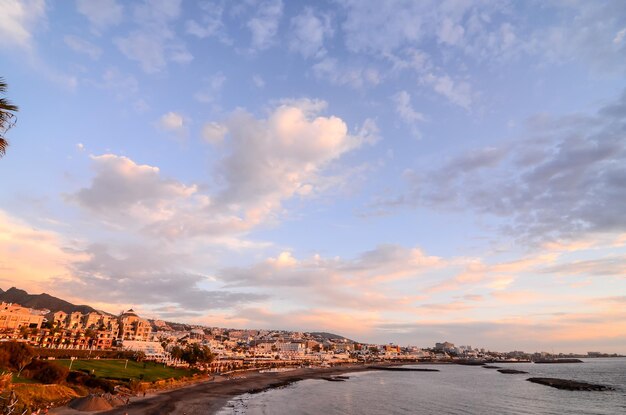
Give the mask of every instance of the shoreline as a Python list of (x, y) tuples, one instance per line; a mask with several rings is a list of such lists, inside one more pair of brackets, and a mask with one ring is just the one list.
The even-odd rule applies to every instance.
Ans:
[[(214, 414), (226, 405), (228, 401), (240, 395), (248, 393), (258, 393), (271, 389), (286, 386), (292, 383), (307, 379), (322, 379), (337, 375), (349, 373), (370, 371), (374, 370), (371, 364), (350, 364), (326, 368), (300, 368), (285, 372), (261, 373), (257, 371), (240, 373), (231, 378), (223, 376), (217, 376), (212, 379), (175, 389), (160, 392), (153, 395), (131, 399), (131, 403), (107, 411), (91, 412), (106, 415), (122, 415), (126, 413), (130, 415), (157, 415), (166, 413), (191, 415), (196, 414)], [(58, 415), (70, 415), (83, 413), (67, 407), (57, 408), (50, 413)], [(387, 363), (376, 365), (387, 367), (417, 363)]]

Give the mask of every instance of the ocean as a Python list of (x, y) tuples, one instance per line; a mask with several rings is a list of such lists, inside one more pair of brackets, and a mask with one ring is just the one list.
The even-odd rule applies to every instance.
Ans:
[[(583, 359), (585, 363), (559, 364), (535, 364), (531, 363), (497, 364), (502, 367), (526, 371), (530, 374), (504, 374), (477, 366), (445, 365), (419, 365), (420, 368), (435, 368), (441, 372), (394, 372), (376, 371), (347, 374), (351, 377), (344, 382), (332, 382), (324, 380), (304, 380), (279, 389), (274, 389), (256, 394), (245, 394), (232, 399), (219, 411), (218, 415), (285, 415), (306, 414), (349, 415), (430, 414), (436, 415), (499, 414), (609, 415), (626, 414), (626, 359), (621, 358), (605, 359)], [(560, 390), (526, 381), (528, 377), (554, 377), (608, 385), (614, 387), (615, 391), (592, 392)]]

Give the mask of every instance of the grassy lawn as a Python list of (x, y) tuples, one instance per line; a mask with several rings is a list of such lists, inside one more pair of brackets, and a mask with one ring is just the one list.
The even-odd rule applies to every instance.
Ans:
[(12, 383), (36, 384), (42, 383), (37, 380), (21, 377), (17, 377), (17, 375), (18, 374), (14, 373), (12, 375)]
[[(72, 370), (87, 370), (92, 371), (98, 377), (125, 378), (130, 378), (139, 379), (143, 373), (143, 381), (152, 381), (170, 378), (178, 378), (191, 375), (195, 372), (190, 370), (165, 367), (161, 364), (157, 364), (153, 362), (136, 362), (129, 360), (125, 369), (126, 360), (97, 359), (99, 360), (74, 360), (72, 364)], [(63, 360), (60, 359), (51, 361), (69, 368), (70, 364), (70, 360)]]

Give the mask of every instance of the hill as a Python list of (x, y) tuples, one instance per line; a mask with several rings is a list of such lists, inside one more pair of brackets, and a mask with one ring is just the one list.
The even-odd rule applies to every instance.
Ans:
[(313, 337), (320, 339), (327, 340), (343, 340), (354, 343), (356, 342), (343, 336), (337, 334), (325, 332), (310, 332), (309, 334)]
[(83, 313), (88, 313), (98, 311), (91, 307), (86, 305), (76, 305), (45, 293), (39, 294), (28, 294), (26, 291), (13, 287), (6, 291), (0, 290), (0, 301), (22, 305), (22, 306), (37, 309), (47, 309), (53, 312), (62, 311), (69, 313), (77, 311)]

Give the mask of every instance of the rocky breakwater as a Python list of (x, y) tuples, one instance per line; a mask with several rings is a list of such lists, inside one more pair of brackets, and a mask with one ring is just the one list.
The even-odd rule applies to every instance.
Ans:
[(539, 364), (553, 364), (572, 363), (583, 363), (583, 361), (579, 359), (571, 358), (561, 358), (559, 359), (542, 359), (534, 360), (534, 363)]
[(511, 369), (498, 369), (497, 371), (504, 374), (528, 374), (528, 372), (519, 370)]
[(565, 390), (580, 391), (607, 391), (614, 390), (612, 387), (604, 385), (596, 384), (592, 384), (584, 382), (555, 378), (544, 378), (534, 377), (527, 379), (527, 381), (544, 385), (559, 389)]
[(410, 368), (400, 367), (378, 366), (368, 366), (368, 369), (375, 370), (387, 371), (408, 372), (439, 372), (439, 370), (437, 369), (423, 368)]

